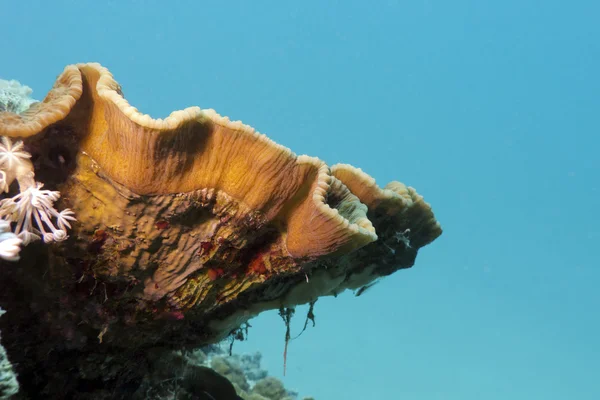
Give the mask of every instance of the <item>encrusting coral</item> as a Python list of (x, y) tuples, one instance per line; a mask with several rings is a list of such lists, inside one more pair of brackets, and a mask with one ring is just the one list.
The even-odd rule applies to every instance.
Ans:
[(28, 109), (37, 100), (34, 100), (29, 97), (32, 92), (31, 88), (27, 86), (21, 85), (18, 81), (14, 80), (7, 81), (7, 80), (0, 79), (0, 112), (7, 111), (18, 114)]
[[(296, 155), (245, 125), (220, 116), (214, 111), (191, 107), (159, 120), (140, 113), (124, 99), (122, 90), (107, 69), (96, 63), (67, 66), (45, 99), (20, 113), (0, 112), (0, 136), (4, 136), (0, 157), (4, 190), (11, 190), (11, 180), (18, 179), (20, 192), (13, 189), (0, 207), (0, 217), (15, 224), (15, 233), (27, 244), (37, 236), (47, 241), (61, 242), (45, 246), (33, 241), (22, 253), (17, 267), (0, 269), (1, 304), (10, 309), (13, 346), (35, 346), (37, 354), (52, 354), (36, 362), (44, 364), (76, 348), (78, 360), (84, 352), (136, 351), (149, 346), (198, 346), (216, 342), (237, 331), (241, 325), (261, 312), (315, 302), (319, 297), (368, 286), (377, 279), (413, 265), (418, 249), (435, 240), (442, 232), (428, 204), (411, 188), (394, 181), (381, 190), (367, 174), (349, 165), (328, 166), (317, 158)], [(26, 165), (31, 174), (14, 173), (15, 165)], [(22, 360), (23, 369), (33, 368), (31, 360)], [(35, 339), (36, 335), (47, 337), (43, 344)], [(50, 190), (41, 190), (41, 181)]]
[[(12, 365), (8, 358), (5, 349), (0, 342), (0, 400), (9, 399), (19, 391), (19, 385)], [(0, 317), (6, 312), (0, 307)]]

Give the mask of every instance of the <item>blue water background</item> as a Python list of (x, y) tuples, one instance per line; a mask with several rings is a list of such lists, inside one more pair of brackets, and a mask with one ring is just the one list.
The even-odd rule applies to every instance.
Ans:
[[(35, 89), (34, 96), (42, 98), (66, 64), (97, 61), (110, 68), (132, 104), (155, 117), (164, 117), (174, 110), (197, 104), (246, 123), (300, 154), (314, 155), (330, 163), (350, 163), (373, 175), (381, 186), (394, 179), (415, 187), (431, 203), (445, 233), (419, 253), (415, 268), (391, 275), (358, 299), (350, 293), (318, 302), (315, 310), (317, 326), (290, 344), (285, 385), (322, 400), (337, 399), (485, 400), (600, 399), (599, 249), (600, 163), (600, 2), (511, 0), (321, 1), (63, 1), (1, 0), (0, 78), (17, 79)], [(236, 351), (262, 351), (268, 371), (282, 378), (285, 327), (275, 311), (253, 320), (248, 342), (236, 345)], [(305, 308), (298, 309), (292, 335), (301, 329)]]

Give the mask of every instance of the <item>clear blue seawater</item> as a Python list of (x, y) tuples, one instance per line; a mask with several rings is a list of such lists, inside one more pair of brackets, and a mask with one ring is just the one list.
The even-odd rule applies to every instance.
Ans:
[[(248, 341), (236, 344), (235, 352), (260, 350), (269, 373), (282, 378), (286, 386), (321, 400), (398, 399), (425, 400), (493, 400), (568, 399), (591, 400), (600, 398), (599, 246), (600, 170), (600, 4), (596, 1), (467, 0), (365, 1), (174, 1), (1, 0), (0, 78), (18, 80), (34, 88), (33, 96), (42, 99), (66, 64), (97, 61), (110, 68), (131, 104), (155, 117), (164, 117), (174, 110), (197, 105), (243, 121), (299, 154), (315, 155), (330, 164), (348, 162), (371, 174), (381, 186), (394, 179), (415, 187), (432, 206), (445, 234), (420, 252), (415, 267), (392, 275), (358, 298), (350, 293), (320, 300), (315, 307), (316, 326), (289, 344), (286, 377), (282, 377), (285, 327), (275, 310), (253, 320)], [(302, 329), (304, 308), (298, 309), (291, 335)]]

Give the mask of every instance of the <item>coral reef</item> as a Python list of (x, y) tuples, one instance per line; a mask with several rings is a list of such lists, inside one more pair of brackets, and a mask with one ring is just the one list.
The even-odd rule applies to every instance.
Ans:
[(7, 81), (7, 80), (0, 79), (0, 112), (6, 111), (19, 114), (28, 109), (31, 105), (37, 101), (30, 98), (32, 91), (30, 87), (22, 85), (16, 80)]
[[(187, 362), (194, 365), (209, 366), (216, 372), (225, 377), (232, 383), (240, 397), (245, 400), (298, 400), (298, 393), (292, 390), (286, 389), (281, 381), (275, 377), (269, 376), (267, 371), (261, 368), (261, 361), (262, 355), (258, 352), (251, 354), (244, 354), (240, 355), (236, 354), (229, 355), (227, 349), (222, 345), (217, 345), (195, 350), (185, 355)], [(301, 400), (308, 400), (306, 397)]]
[[(290, 315), (294, 307), (350, 289), (363, 290), (380, 278), (413, 265), (419, 249), (437, 238), (442, 231), (429, 206), (414, 189), (393, 181), (382, 189), (362, 170), (343, 164), (330, 167), (316, 158), (296, 155), (245, 125), (194, 106), (160, 120), (140, 113), (125, 100), (122, 89), (106, 68), (94, 63), (67, 66), (43, 102), (31, 102), (30, 108), (0, 112), (0, 136), (4, 136), (0, 162), (6, 194), (0, 206), (0, 217), (12, 224), (13, 232), (26, 246), (10, 268), (0, 265), (0, 305), (11, 311), (0, 323), (10, 326), (4, 344), (17, 367), (25, 391), (51, 398), (77, 393), (83, 387), (124, 392), (124, 399), (143, 384), (143, 372), (135, 363), (150, 363), (150, 350), (157, 347), (184, 350), (215, 343), (230, 335), (238, 336), (241, 325), (264, 310), (279, 309), (282, 315)], [(270, 380), (257, 385), (256, 396), (281, 392), (281, 386)], [(67, 383), (58, 377), (75, 367), (88, 372)]]
[[(207, 393), (219, 400), (299, 400), (298, 393), (284, 388), (283, 383), (260, 368), (260, 353), (249, 355), (229, 355), (221, 345), (213, 345), (188, 351), (172, 350), (162, 347), (150, 348), (145, 352), (144, 363), (138, 364), (138, 373), (142, 377), (139, 384), (127, 394), (128, 398), (134, 400), (196, 399), (199, 394)], [(77, 372), (89, 378), (105, 379), (111, 377), (115, 359), (109, 360), (98, 358), (87, 362)], [(98, 389), (90, 398), (110, 398), (110, 392), (106, 391), (100, 396)], [(129, 362), (123, 358), (116, 362)], [(257, 378), (257, 374), (261, 376), (256, 381), (252, 378)]]
[[(0, 341), (0, 400), (8, 399), (17, 393), (19, 389), (19, 385), (12, 365), (9, 360), (4, 348)], [(0, 308), (0, 317), (6, 312)]]

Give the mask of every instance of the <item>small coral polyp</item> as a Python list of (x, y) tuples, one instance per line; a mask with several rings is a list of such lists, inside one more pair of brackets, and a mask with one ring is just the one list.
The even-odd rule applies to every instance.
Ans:
[(8, 137), (2, 136), (0, 147), (0, 188), (3, 192), (8, 193), (11, 183), (16, 179), (18, 180), (21, 192), (34, 184), (34, 178), (33, 166), (29, 159), (31, 155), (25, 151), (23, 142), (19, 141), (14, 145)]
[(19, 244), (26, 245), (35, 240), (41, 239), (45, 242), (62, 241), (68, 237), (67, 230), (71, 228), (70, 222), (75, 220), (72, 210), (66, 209), (59, 212), (54, 207), (54, 202), (58, 200), (60, 196), (59, 191), (42, 190), (43, 184), (35, 181), (33, 166), (30, 160), (31, 154), (25, 151), (23, 142), (19, 141), (14, 144), (8, 137), (2, 136), (0, 147), (0, 187), (5, 193), (9, 192), (11, 183), (16, 179), (19, 184), (19, 194), (0, 200), (0, 219), (5, 223), (10, 222), (15, 225), (13, 232), (20, 240)]

